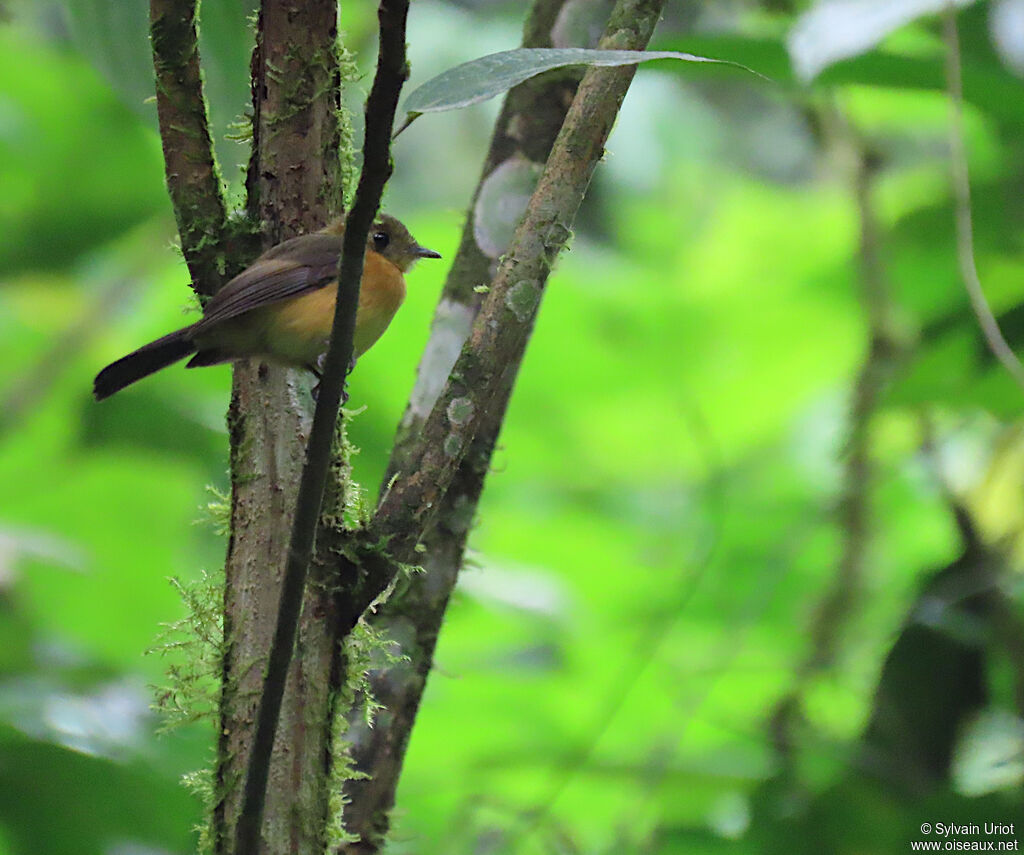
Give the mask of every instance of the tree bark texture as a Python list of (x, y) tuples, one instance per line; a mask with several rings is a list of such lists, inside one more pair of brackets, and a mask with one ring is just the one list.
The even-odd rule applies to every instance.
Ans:
[[(232, 486), (231, 533), (226, 568), (223, 676), (214, 833), (216, 852), (230, 852), (241, 805), (243, 784), (268, 651), (274, 633), (281, 580), (310, 423), (309, 380), (299, 372), (251, 361), (236, 363), (229, 416)], [(260, 11), (253, 62), (253, 148), (247, 179), (250, 215), (261, 224), (264, 247), (318, 228), (339, 212), (341, 195), (340, 132), (337, 117), (340, 101), (337, 55), (337, 6), (335, 0), (264, 0)], [(324, 847), (331, 727), (329, 690), (321, 676), (331, 668), (334, 641), (326, 616), (331, 602), (321, 585), (308, 586), (272, 760), (261, 851), (272, 853), (321, 853)]]
[[(405, 53), (408, 0), (387, 0), (378, 6), (379, 46), (377, 69), (367, 102), (363, 152), (363, 165), (352, 205), (346, 217), (343, 244), (337, 271), (337, 295), (329, 346), (323, 358), (320, 387), (298, 491), (280, 593), (273, 642), (270, 648), (247, 769), (242, 808), (236, 827), (235, 851), (254, 852), (258, 847), (279, 720), (300, 621), (309, 567), (314, 553), (314, 538), (320, 528), (321, 540), (351, 539), (338, 506), (344, 502), (346, 462), (342, 458), (332, 467), (332, 447), (338, 435), (339, 411), (345, 378), (350, 365), (367, 240), (374, 223), (386, 182), (392, 173), (390, 144), (400, 93), (409, 72)], [(326, 612), (309, 615), (320, 635), (318, 671), (307, 674), (307, 685), (325, 687), (316, 698), (326, 697), (326, 761), (320, 788), (326, 791), (334, 758), (331, 742), (338, 698), (349, 694), (337, 680), (343, 655), (342, 646), (332, 641), (339, 622)], [(329, 594), (332, 583), (329, 574), (317, 573), (315, 578), (322, 605), (338, 601)], [(319, 817), (319, 825), (327, 829), (327, 811)], [(316, 562), (317, 571), (329, 568), (330, 562)], [(322, 507), (326, 493), (329, 500), (326, 512)], [(336, 452), (344, 458), (344, 448)]]
[[(390, 470), (395, 472), (371, 525), (354, 543), (349, 535), (325, 532), (308, 586), (271, 767), (261, 852), (320, 852), (324, 851), (334, 695), (348, 684), (347, 662), (336, 653), (368, 605), (388, 586), (400, 564), (424, 563), (421, 542), (440, 518), (444, 523), (427, 546), (426, 566), (447, 568), (448, 578), (428, 592), (434, 614), (421, 629), (427, 662), (512, 386), (553, 260), (569, 240), (570, 227), (635, 69), (593, 69), (584, 76), (511, 247), (492, 276), (491, 261), (466, 240), (435, 323), (434, 342), (443, 331), (445, 308), (459, 315), (442, 369), (427, 363)], [(213, 837), (216, 852), (230, 853), (267, 649), (273, 634), (281, 575), (309, 427), (308, 380), (271, 364), (237, 364), (231, 406), (232, 530), (226, 568), (223, 676)], [(341, 197), (335, 2), (324, 0), (263, 0), (253, 61), (253, 151), (247, 181), (249, 215), (260, 224), (264, 247), (321, 225), (338, 210)], [(161, 117), (170, 184), (190, 266), (213, 281), (233, 272), (222, 251), (230, 238), (206, 124), (195, 43), (195, 6), (153, 0), (154, 50), (168, 41), (157, 38), (161, 27), (184, 38), (155, 56), (162, 88), (188, 96), (183, 102), (167, 99)], [(532, 85), (553, 87), (542, 100), (528, 85), (510, 97), (484, 175), (513, 154), (542, 159), (558, 120), (526, 107), (531, 99), (560, 116), (571, 96), (573, 80), (549, 78)], [(659, 17), (663, 0), (618, 0), (602, 48), (644, 48)], [(426, 671), (426, 664), (411, 691), (412, 706), (379, 803), (389, 803)], [(190, 156), (174, 160), (174, 122), (186, 130), (181, 146), (195, 145)], [(552, 19), (534, 15), (535, 37), (543, 45)], [(476, 316), (475, 285), (492, 282)], [(193, 190), (206, 201), (200, 209), (189, 206)], [(219, 241), (218, 251), (205, 256), (206, 243)], [(336, 484), (327, 486), (332, 501), (341, 498)], [(365, 841), (375, 852), (379, 836)]]
[[(492, 280), (492, 261), (474, 241), (472, 205), (460, 248), (435, 316), (433, 331), (392, 457), (381, 503), (371, 531), (389, 534), (390, 555), (397, 560), (422, 563), (426, 571), (384, 606), (376, 620), (386, 626), (410, 661), (374, 675), (373, 686), (384, 708), (372, 730), (353, 720), (349, 733), (355, 764), (371, 777), (346, 783), (346, 830), (361, 838), (343, 850), (348, 855), (377, 852), (382, 844), (406, 747), (429, 669), (441, 621), (462, 560), (466, 540), (514, 382), (552, 262), (569, 238), (570, 227), (635, 69), (589, 70), (575, 97), (576, 78), (543, 77), (512, 90), (499, 117), (481, 182), (510, 157), (547, 160), (547, 165), (507, 255), (482, 302), (473, 288)], [(600, 47), (644, 49), (660, 16), (660, 2), (618, 2)], [(523, 38), (527, 46), (546, 46), (561, 3), (536, 3)]]
[(219, 255), (224, 250), (221, 242), (226, 222), (226, 206), (214, 157), (201, 78), (197, 23), (197, 2), (177, 2), (173, 0), (150, 0), (150, 28), (156, 80), (156, 101), (167, 182), (185, 258), (197, 293), (211, 295), (220, 284), (225, 270)]
[[(414, 575), (373, 614), (371, 624), (399, 646), (405, 660), (370, 674), (373, 699), (382, 706), (370, 728), (360, 707), (350, 710), (346, 741), (350, 742), (353, 767), (364, 776), (345, 781), (345, 829), (360, 839), (344, 851), (351, 854), (374, 851), (386, 833), (406, 749), (425, 686), (441, 624), (462, 563), (466, 542), (511, 392), (511, 385), (502, 391), (480, 429), (443, 500), (436, 525), (424, 536), (424, 573)], [(561, 73), (533, 78), (509, 91), (497, 120), (482, 173), (468, 209), (464, 232), (433, 319), (431, 340), (419, 368), (416, 385), (404, 414), (382, 491), (401, 466), (450, 371), (483, 300), (474, 286), (489, 282), (494, 261), (479, 248), (474, 236), (474, 212), (482, 186), (498, 166), (515, 157), (542, 164), (547, 158), (583, 73)], [(523, 47), (552, 47), (551, 30), (566, 0), (536, 0), (524, 27)]]
[[(483, 421), (523, 353), (551, 267), (571, 236), (571, 226), (636, 68), (632, 66), (613, 68), (592, 68), (586, 72), (507, 254), (503, 257), (477, 317), (446, 384), (422, 426), (415, 444), (403, 461), (400, 472), (386, 490), (369, 531), (373, 539), (387, 534), (390, 554), (397, 561), (416, 561), (419, 554), (416, 545), (435, 520), (442, 500)], [(656, 0), (619, 0), (600, 47), (608, 49), (642, 49), (647, 43), (664, 5)]]

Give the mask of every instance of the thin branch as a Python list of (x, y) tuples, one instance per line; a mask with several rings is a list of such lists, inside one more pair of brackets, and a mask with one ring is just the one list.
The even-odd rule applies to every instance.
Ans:
[(842, 490), (837, 509), (837, 521), (844, 538), (837, 570), (825, 599), (820, 605), (811, 628), (811, 652), (802, 670), (808, 675), (833, 665), (845, 629), (861, 596), (870, 534), (870, 497), (876, 469), (871, 458), (871, 423), (880, 404), (886, 381), (891, 370), (895, 348), (890, 336), (891, 305), (888, 286), (880, 257), (880, 233), (872, 196), (878, 165), (873, 154), (854, 140), (856, 162), (854, 182), (860, 232), (858, 252), (861, 303), (867, 320), (868, 348), (855, 381), (851, 396)]
[(1008, 344), (986, 299), (976, 266), (971, 208), (969, 172), (963, 125), (963, 100), (961, 58), (955, 8), (951, 3), (946, 6), (944, 17), (944, 36), (946, 44), (946, 71), (950, 102), (950, 119), (949, 132), (951, 177), (955, 196), (955, 211), (958, 261), (962, 278), (974, 313), (990, 350), (1024, 391), (1024, 367)]
[[(526, 345), (551, 266), (569, 241), (573, 219), (583, 198), (636, 67), (592, 68), (586, 73), (537, 186), (466, 343), (444, 389), (423, 426), (418, 446), (407, 460), (405, 466), (383, 498), (370, 529), (371, 541), (387, 540), (394, 556), (415, 556), (415, 546), (434, 520), (438, 507), (486, 413), (494, 406), (497, 392), (506, 382), (510, 367), (517, 364)], [(663, 0), (619, 0), (613, 13), (612, 37), (602, 40), (602, 48), (643, 48), (660, 16)]]
[(851, 395), (841, 493), (836, 511), (836, 522), (843, 537), (837, 569), (811, 623), (809, 652), (797, 667), (793, 686), (775, 705), (769, 719), (769, 729), (776, 749), (784, 763), (791, 760), (794, 729), (800, 715), (807, 686), (815, 676), (834, 664), (840, 643), (862, 595), (870, 536), (871, 509), (870, 502), (875, 470), (871, 455), (871, 427), (899, 349), (892, 336), (892, 300), (881, 254), (882, 239), (872, 194), (880, 165), (877, 156), (840, 114), (830, 111), (824, 113), (821, 121), (853, 159), (852, 182), (860, 230), (857, 256), (861, 304), (867, 327), (868, 348), (855, 379)]
[[(406, 606), (416, 613), (418, 656), (416, 671), (391, 716), (401, 721), (381, 739), (373, 738), (356, 758), (373, 763), (374, 746), (386, 743), (383, 780), (376, 774), (365, 786), (353, 781), (345, 790), (357, 800), (354, 825), (346, 821), (347, 830), (363, 837), (344, 852), (376, 852), (381, 844), (405, 747), (423, 689), (440, 622), (461, 561), (469, 521), (475, 509), (518, 368), (552, 262), (568, 236), (568, 228), (585, 191), (633, 72), (589, 75), (590, 84), (578, 94), (502, 268), (491, 287), (471, 337), (440, 396), (429, 391), (437, 382), (438, 361), (426, 356), (389, 468), (398, 472), (366, 537), (361, 543), (357, 560), (340, 559), (338, 606), (339, 631), (343, 636), (393, 578), (397, 562), (423, 563), (432, 581), (428, 616), (416, 611), (419, 598), (394, 602), (399, 614)], [(463, 343), (477, 299), (473, 286), (487, 282), (490, 260), (483, 256), (467, 228), (435, 319), (433, 340), (446, 339), (450, 349), (453, 331)], [(545, 129), (549, 119), (539, 122), (534, 111), (525, 123), (511, 120), (522, 111), (529, 112), (535, 98), (547, 109), (569, 100), (549, 89), (535, 93), (523, 87), (514, 92), (516, 106), (502, 111), (483, 176), (521, 147), (534, 159), (546, 156), (545, 133), (526, 133), (535, 125)], [(661, 2), (620, 2), (612, 15), (605, 47), (644, 47), (659, 17)], [(547, 37), (551, 24), (531, 16), (526, 38)], [(433, 445), (436, 453), (424, 471), (417, 470)], [(457, 308), (459, 329), (453, 330), (448, 315)], [(438, 455), (449, 460), (449, 468), (437, 467)], [(433, 504), (418, 514), (417, 502)], [(513, 329), (503, 340), (498, 327)], [(387, 543), (388, 555), (380, 555), (380, 543)]]
[[(439, 632), (463, 559), (471, 521), (474, 517), (517, 371), (511, 370), (508, 385), (499, 392), (443, 500), (436, 525), (423, 537), (423, 573), (414, 575), (370, 615), (370, 623), (390, 636), (390, 625), (397, 620), (414, 632), (403, 632), (402, 661), (371, 672), (371, 691), (375, 700), (389, 711), (370, 728), (361, 726), (362, 709), (350, 710), (349, 719), (354, 725), (347, 733), (352, 764), (360, 774), (344, 782), (344, 823), (346, 832), (359, 840), (341, 848), (346, 855), (365, 855), (383, 844), (408, 743), (428, 677)], [(398, 432), (382, 491), (418, 440), (419, 431), (449, 373), (483, 300), (474, 287), (489, 280), (492, 259), (481, 251), (474, 238), (474, 214), (479, 193), (492, 172), (510, 157), (524, 157), (541, 164), (547, 159), (583, 74), (551, 75), (531, 79), (510, 90), (496, 119), (489, 150), (469, 208), (462, 236), (435, 313), (430, 340), (420, 364), (416, 384)], [(522, 47), (551, 47), (551, 30), (566, 0), (534, 0), (524, 27)]]
[[(421, 563), (420, 541), (437, 519), (444, 497), (488, 414), (498, 406), (501, 389), (508, 388), (528, 341), (550, 269), (571, 236), (570, 229), (636, 67), (592, 68), (586, 73), (537, 186), (460, 355), (402, 467), (382, 499), (373, 520), (358, 541), (346, 544), (346, 554), (340, 555), (337, 622), (343, 636), (390, 583), (399, 564)], [(645, 45), (659, 17), (664, 0), (619, 0), (612, 15), (614, 36), (602, 43), (605, 48), (627, 48)]]
[(193, 287), (199, 294), (212, 294), (221, 281), (225, 272), (222, 258), (224, 251), (220, 241), (226, 222), (226, 204), (213, 150), (201, 77), (197, 28), (197, 0), (150, 0), (150, 27), (156, 82), (156, 100), (167, 182), (182, 243), (182, 249), (192, 277)]
[(326, 355), (322, 381), (300, 485), (280, 601), (277, 625), (268, 665), (247, 775), (243, 807), (236, 831), (236, 853), (257, 852), (272, 751), (288, 669), (293, 650), (306, 578), (327, 477), (329, 459), (345, 376), (350, 361), (366, 240), (379, 206), (384, 186), (391, 173), (390, 141), (399, 94), (408, 73), (405, 55), (405, 31), (409, 0), (385, 0), (379, 5), (380, 45), (377, 71), (366, 108), (367, 121), (364, 143), (364, 164), (353, 207), (348, 216), (339, 271), (339, 285), (330, 346)]
[[(547, 160), (583, 74), (582, 70), (563, 71), (531, 78), (510, 90), (495, 123), (489, 150), (467, 214), (465, 226), (432, 322), (431, 337), (420, 363), (415, 386), (401, 423), (383, 481), (382, 492), (396, 473), (406, 468), (406, 459), (418, 442), (420, 429), (430, 412), (470, 331), (472, 322), (484, 301), (477, 288), (492, 279), (494, 260), (478, 247), (475, 235), (475, 212), (480, 193), (487, 179), (498, 166), (512, 158), (524, 158), (540, 165)], [(523, 47), (552, 47), (551, 31), (566, 0), (535, 0), (524, 26)], [(502, 418), (499, 413), (494, 430), (500, 429)]]

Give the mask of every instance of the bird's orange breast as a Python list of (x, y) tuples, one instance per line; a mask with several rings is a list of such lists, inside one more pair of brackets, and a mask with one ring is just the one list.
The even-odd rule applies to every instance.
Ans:
[[(277, 356), (301, 364), (311, 364), (326, 348), (332, 328), (338, 283), (334, 282), (318, 289), (267, 308), (267, 347)], [(357, 311), (354, 341), (354, 355), (357, 359), (376, 342), (386, 329), (405, 298), (406, 289), (402, 273), (394, 264), (376, 253), (368, 252), (365, 257), (363, 278)]]

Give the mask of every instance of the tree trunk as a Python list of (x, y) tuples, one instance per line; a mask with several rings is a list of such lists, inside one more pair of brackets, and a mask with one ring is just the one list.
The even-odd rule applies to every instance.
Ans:
[[(310, 381), (306, 374), (252, 361), (236, 364), (229, 417), (232, 485), (231, 533), (226, 566), (223, 678), (215, 821), (216, 852), (231, 852), (266, 661), (274, 631), (282, 575), (310, 423)], [(339, 212), (342, 194), (337, 113), (340, 103), (335, 0), (263, 0), (252, 66), (254, 123), (252, 155), (247, 178), (250, 214), (263, 224), (264, 248), (320, 227)], [(307, 587), (295, 655), (290, 669), (271, 768), (263, 827), (263, 851), (270, 853), (323, 853), (331, 727), (329, 687), (320, 676), (330, 669), (334, 640), (324, 613), (330, 602), (321, 585)]]

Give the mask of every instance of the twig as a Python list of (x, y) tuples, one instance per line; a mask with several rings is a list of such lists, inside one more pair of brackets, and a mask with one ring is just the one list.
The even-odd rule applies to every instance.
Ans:
[[(358, 566), (343, 567), (338, 615), (344, 633), (393, 578), (396, 563), (451, 563), (444, 583), (451, 588), (463, 546), (441, 541), (464, 542), (466, 518), (474, 510), (520, 360), (528, 340), (551, 265), (569, 237), (569, 229), (633, 74), (632, 68), (587, 72), (554, 144), (542, 177), (460, 355), (440, 396), (422, 396), (426, 415), (411, 402), (391, 467), (398, 472), (386, 492), (360, 549)], [(642, 48), (649, 39), (663, 6), (661, 0), (620, 0), (611, 16), (605, 48)], [(408, 731), (412, 724), (447, 594), (432, 604), (436, 624), (418, 624), (424, 653), (417, 682), (396, 714), (404, 718), (385, 764), (389, 778), (397, 777)], [(487, 264), (467, 232), (459, 252), (466, 268), (452, 271), (453, 297), (465, 314), (473, 287)], [(372, 839), (350, 850), (371, 853), (379, 846), (379, 815), (360, 810), (359, 833), (369, 830)], [(451, 539), (438, 531), (426, 555), (416, 550), (441, 515), (440, 524), (453, 527)], [(389, 787), (366, 787), (378, 807), (386, 811)], [(379, 543), (387, 543), (386, 561), (380, 556)]]
[(330, 346), (325, 359), (321, 388), (301, 479), (282, 589), (276, 630), (270, 654), (246, 780), (244, 801), (236, 832), (236, 853), (257, 852), (272, 751), (289, 664), (292, 654), (307, 572), (326, 482), (330, 454), (346, 371), (351, 358), (356, 312), (367, 237), (377, 211), (384, 186), (391, 173), (390, 138), (400, 91), (406, 78), (405, 35), (408, 0), (383, 0), (379, 6), (380, 44), (377, 71), (366, 108), (367, 121), (364, 143), (364, 163), (353, 207), (347, 218), (342, 254), (339, 266), (339, 285)]
[(963, 100), (961, 59), (955, 7), (948, 2), (944, 15), (944, 36), (946, 44), (946, 71), (950, 102), (949, 140), (950, 144), (950, 167), (955, 199), (955, 213), (958, 261), (962, 278), (974, 313), (990, 350), (1024, 391), (1024, 367), (1006, 341), (984, 293), (977, 269), (975, 257), (968, 162), (964, 137), (962, 110)]
[[(346, 554), (340, 557), (337, 619), (342, 635), (353, 627), (369, 605), (386, 589), (400, 564), (421, 563), (420, 541), (436, 520), (444, 497), (482, 424), (499, 403), (499, 392), (509, 384), (525, 349), (538, 310), (549, 270), (571, 235), (570, 228), (636, 68), (591, 68), (585, 75), (538, 184), (449, 379), (420, 430), (418, 439), (359, 541), (347, 544)], [(619, 0), (613, 14), (615, 36), (603, 46), (610, 48), (644, 46), (659, 17), (664, 0)]]
[(194, 289), (200, 294), (211, 294), (222, 280), (225, 271), (217, 258), (225, 252), (220, 240), (226, 224), (226, 204), (213, 150), (201, 77), (197, 30), (197, 0), (150, 0), (150, 27), (156, 82), (156, 100), (167, 182), (182, 243), (182, 250), (191, 273)]

